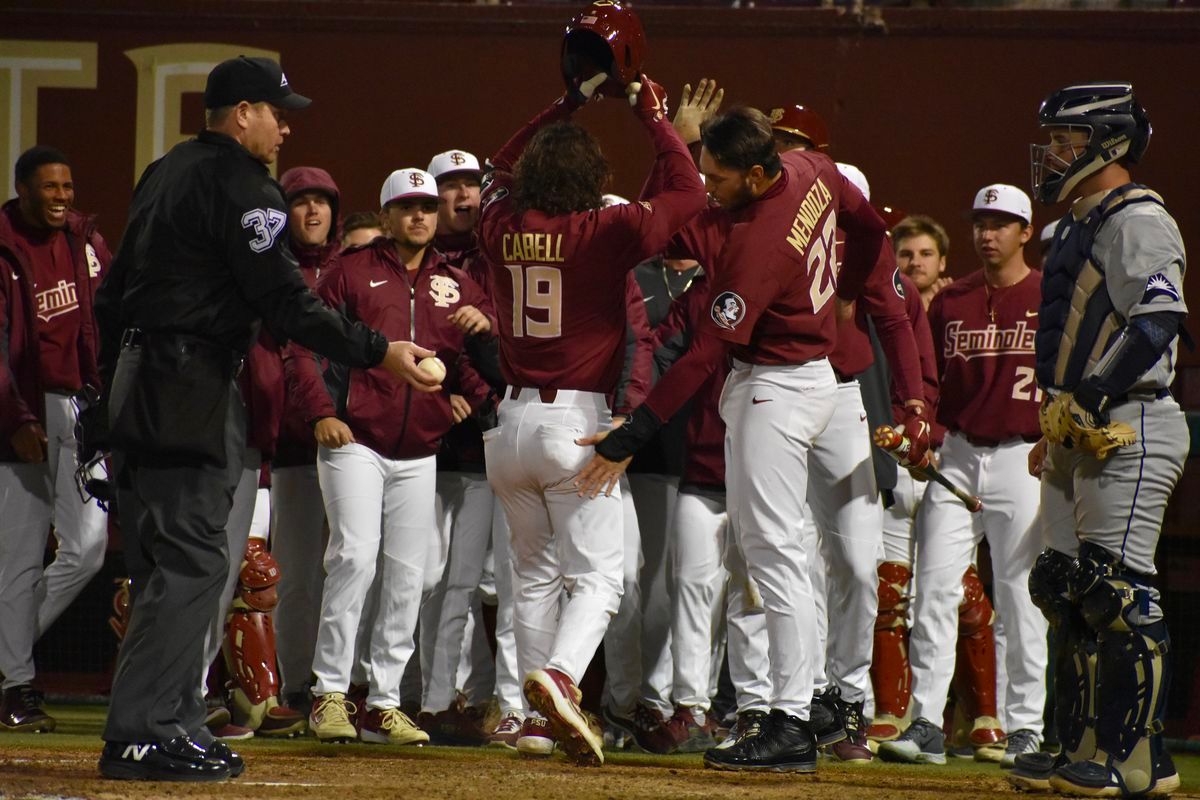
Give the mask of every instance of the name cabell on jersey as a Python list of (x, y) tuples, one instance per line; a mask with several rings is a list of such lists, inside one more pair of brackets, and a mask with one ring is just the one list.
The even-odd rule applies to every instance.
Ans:
[(980, 357), (992, 357), (1011, 354), (1034, 354), (1036, 327), (1031, 327), (1023, 320), (1018, 320), (1012, 328), (1002, 328), (990, 323), (984, 329), (974, 328), (962, 320), (953, 320), (946, 323), (943, 354), (946, 359), (957, 357), (967, 360)]

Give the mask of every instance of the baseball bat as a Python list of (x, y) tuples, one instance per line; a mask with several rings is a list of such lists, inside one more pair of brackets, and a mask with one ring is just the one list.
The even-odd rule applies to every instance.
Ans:
[[(876, 429), (873, 439), (875, 444), (898, 461), (906, 455), (910, 446), (909, 440), (890, 426), (882, 425)], [(961, 500), (970, 512), (975, 513), (982, 511), (983, 505), (979, 497), (972, 495), (955, 485), (941, 473), (931, 462), (920, 470), (930, 479), (942, 485), (956, 497)]]

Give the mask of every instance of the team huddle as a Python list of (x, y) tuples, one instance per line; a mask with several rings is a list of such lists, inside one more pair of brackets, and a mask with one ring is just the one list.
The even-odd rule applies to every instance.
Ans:
[[(1071, 200), (1069, 212), (1043, 229), (1041, 269), (1025, 261), (1035, 230), (1031, 196), (1008, 183), (981, 187), (968, 208), (979, 269), (952, 281), (944, 275), (950, 241), (936, 220), (872, 205), (865, 175), (830, 158), (827, 125), (808, 107), (726, 108), (715, 80), (684, 87), (672, 116), (664, 89), (640, 71), (644, 41), (637, 18), (619, 4), (598, 1), (571, 21), (563, 48), (566, 90), (487, 159), (453, 149), (385, 178), (378, 213), (345, 215), (334, 177), (317, 166), (266, 176), (302, 98), (272, 60), (239, 57), (209, 75), (206, 131), (153, 164), (139, 183), (116, 257), (73, 210), (67, 157), (36, 147), (17, 161), (17, 197), (0, 214), (8, 347), (0, 381), (5, 423), (0, 491), (19, 531), (0, 540), (0, 653), (6, 730), (53, 730), (33, 683), (32, 644), (100, 566), (104, 513), (75, 497), (71, 474), (119, 512), (130, 579), (119, 594), (113, 628), (122, 638), (100, 772), (115, 779), (222, 780), (245, 769), (230, 740), (308, 732), (323, 742), (491, 745), (598, 766), (612, 748), (702, 754), (711, 769), (814, 772), (819, 757), (944, 765), (949, 754), (999, 762), (1017, 788), (1093, 796), (1170, 795), (1180, 781), (1161, 739), (1170, 641), (1152, 576), (1162, 516), (1187, 454), (1186, 423), (1169, 390), (1184, 316), (1182, 239), (1160, 196), (1129, 177), (1150, 139), (1150, 123), (1128, 83), (1076, 84), (1050, 94), (1037, 114), (1050, 143), (1032, 147), (1033, 196), (1047, 206)], [(599, 101), (629, 105), (655, 153), (638, 198), (604, 195), (610, 171), (597, 139), (571, 116)], [(585, 703), (579, 684), (603, 642), (604, 694)], [(42, 577), (39, 537), (53, 517), (60, 555)], [(990, 598), (976, 559), (983, 538), (990, 553)], [(897, 447), (871, 446), (882, 425)]]

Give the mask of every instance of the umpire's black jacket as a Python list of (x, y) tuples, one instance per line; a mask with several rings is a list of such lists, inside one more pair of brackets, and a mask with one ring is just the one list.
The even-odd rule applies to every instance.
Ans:
[(257, 336), (259, 318), (279, 341), (294, 339), (305, 347), (353, 367), (367, 368), (382, 362), (388, 345), (385, 337), (330, 310), (308, 290), (287, 247), (288, 213), (281, 190), (264, 165), (231, 137), (205, 130), (195, 139), (179, 144), (145, 171), (135, 190), (128, 225), (111, 270), (96, 295), (95, 310), (101, 332), (100, 369), (109, 396), (112, 443), (119, 448), (169, 455), (219, 455), (212, 437), (225, 427), (224, 403), (239, 362)]

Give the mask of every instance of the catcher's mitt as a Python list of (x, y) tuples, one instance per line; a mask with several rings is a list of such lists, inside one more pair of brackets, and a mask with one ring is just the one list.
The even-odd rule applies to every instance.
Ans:
[(1042, 432), (1050, 442), (1060, 444), (1069, 449), (1078, 448), (1102, 461), (1115, 449), (1136, 442), (1136, 434), (1133, 428), (1126, 423), (1100, 420), (1081, 407), (1069, 391), (1057, 395), (1043, 403), (1039, 411), (1039, 424)]

